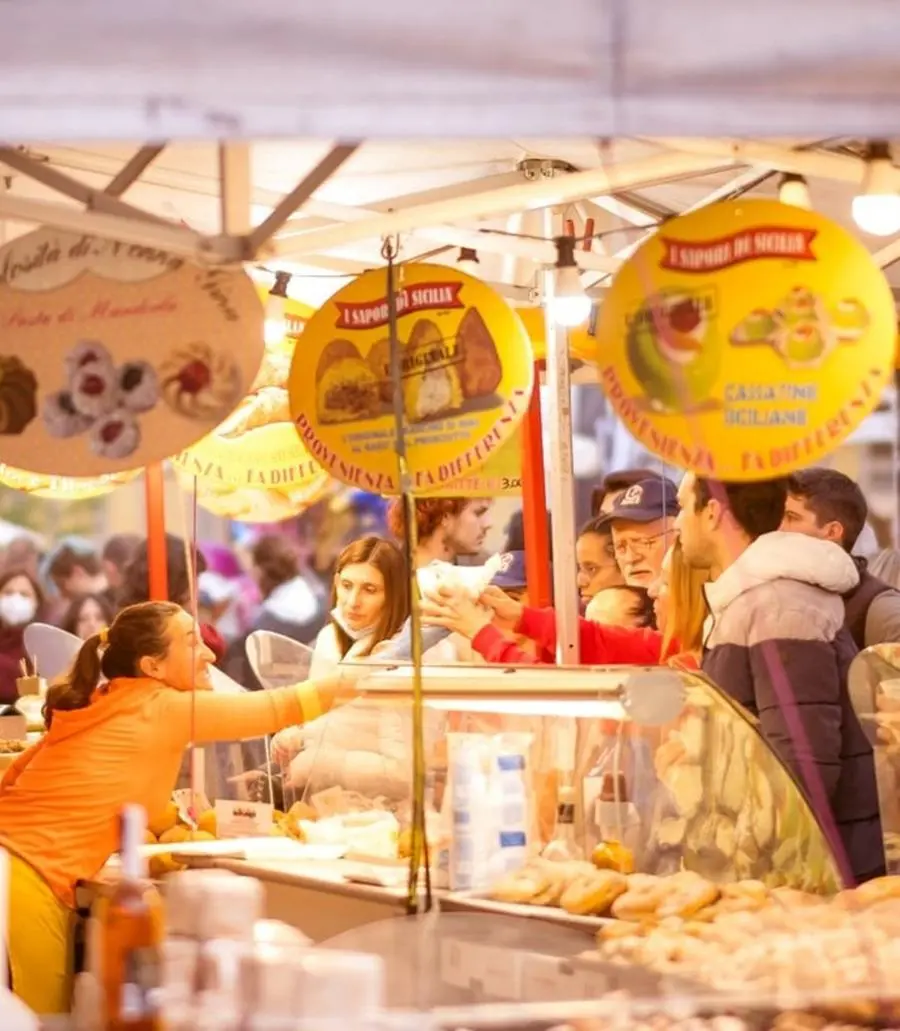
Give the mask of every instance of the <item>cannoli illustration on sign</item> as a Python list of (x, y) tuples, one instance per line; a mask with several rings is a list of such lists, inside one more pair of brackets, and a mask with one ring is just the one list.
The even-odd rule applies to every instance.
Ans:
[(33, 372), (17, 356), (0, 356), (0, 435), (17, 435), (22, 433), (37, 415), (37, 380)]

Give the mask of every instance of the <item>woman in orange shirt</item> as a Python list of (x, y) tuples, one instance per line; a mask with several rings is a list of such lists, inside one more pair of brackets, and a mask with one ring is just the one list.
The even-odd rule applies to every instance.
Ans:
[(69, 946), (76, 883), (97, 876), (118, 845), (119, 816), (126, 803), (143, 805), (151, 818), (161, 813), (170, 798), (186, 746), (261, 736), (312, 719), (353, 696), (352, 673), (345, 667), (331, 677), (270, 691), (225, 696), (210, 691), (209, 666), (214, 658), (189, 613), (174, 603), (148, 602), (123, 609), (108, 629), (86, 640), (65, 683), (49, 691), (45, 709), (48, 733), (9, 768), (0, 784), (0, 845), (11, 854), (9, 957), (14, 991), (35, 1011), (42, 1014), (67, 1011), (70, 993)]

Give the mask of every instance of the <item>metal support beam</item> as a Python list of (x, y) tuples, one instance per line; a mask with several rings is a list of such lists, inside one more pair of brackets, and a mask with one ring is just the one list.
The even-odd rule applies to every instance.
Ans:
[(880, 268), (885, 269), (897, 262), (900, 258), (900, 236), (887, 244), (872, 255), (873, 259)]
[[(762, 166), (785, 172), (791, 172), (811, 178), (827, 179), (857, 185), (861, 183), (865, 165), (863, 158), (811, 149), (794, 149), (790, 146), (747, 140), (722, 138), (716, 139), (692, 139), (670, 138), (653, 140), (656, 143), (676, 148), (682, 153), (690, 153), (716, 160), (731, 157), (737, 164)], [(893, 167), (888, 180), (896, 190), (900, 190), (900, 169)]]
[(291, 192), (286, 195), (267, 218), (248, 235), (247, 242), (249, 256), (255, 256), (271, 238), (312, 195), (320, 187), (359, 149), (360, 142), (336, 145), (297, 185)]
[(518, 185), (444, 201), (433, 202), (355, 222), (318, 229), (294, 238), (291, 249), (293, 255), (328, 251), (363, 239), (379, 239), (384, 236), (461, 221), (481, 219), (517, 211), (569, 203), (582, 198), (709, 173), (723, 167), (733, 167), (736, 161), (725, 159), (712, 162), (701, 156), (679, 153), (670, 153), (603, 168)]
[(0, 194), (0, 214), (12, 220), (53, 227), (74, 232), (86, 233), (121, 242), (164, 249), (173, 254), (210, 263), (231, 263), (240, 260), (241, 240), (223, 239), (212, 240), (190, 229), (163, 222), (133, 220), (103, 213), (81, 211), (76, 208), (51, 202), (31, 200)]
[(163, 219), (144, 211), (102, 191), (96, 190), (56, 169), (49, 164), (36, 161), (20, 151), (8, 146), (0, 146), (0, 162), (54, 191), (81, 203), (90, 211), (98, 212), (123, 218), (166, 223)]
[(112, 179), (103, 192), (109, 196), (119, 198), (139, 179), (150, 165), (165, 149), (165, 144), (143, 146), (132, 157)]
[(251, 213), (252, 195), (251, 154), (250, 145), (246, 143), (225, 143), (218, 146), (218, 159), (220, 194), (220, 231), (225, 236), (242, 236), (252, 231), (252, 217)]

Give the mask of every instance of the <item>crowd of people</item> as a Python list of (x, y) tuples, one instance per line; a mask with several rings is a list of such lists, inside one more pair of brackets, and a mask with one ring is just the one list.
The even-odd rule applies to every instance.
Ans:
[[(877, 576), (853, 550), (868, 521), (865, 498), (853, 480), (834, 470), (813, 467), (788, 478), (745, 484), (715, 482), (688, 473), (679, 484), (647, 469), (612, 473), (594, 492), (592, 517), (578, 534), (575, 555), (554, 557), (574, 564), (583, 612), (579, 628), (583, 664), (662, 664), (703, 671), (759, 720), (762, 733), (803, 782), (843, 839), (856, 875), (869, 877), (882, 861), (872, 752), (851, 708), (846, 685), (848, 665), (859, 648), (900, 640), (900, 589)], [(244, 652), (249, 632), (269, 629), (310, 646), (314, 678), (337, 663), (376, 655), (408, 627), (410, 604), (403, 507), (395, 502), (387, 512), (387, 534), (361, 536), (342, 549), (327, 580), (306, 566), (294, 541), (273, 532), (260, 535), (242, 556), (220, 545), (201, 546), (194, 557), (174, 535), (166, 539), (169, 600), (182, 607), (198, 606), (203, 639), (219, 667), (250, 689), (258, 686)], [(149, 598), (148, 543), (137, 537), (116, 536), (97, 549), (82, 541), (63, 541), (45, 557), (15, 541), (7, 549), (0, 578), (0, 700), (12, 701), (24, 651), (23, 630), (32, 621), (51, 621), (85, 640), (112, 623), (117, 611)], [(425, 652), (425, 662), (553, 663), (557, 646), (554, 611), (529, 607), (521, 520), (510, 522), (501, 570), (477, 600), (460, 590), (423, 597), (423, 622), (449, 634)], [(489, 500), (423, 499), (416, 504), (416, 565), (482, 563), (494, 512)], [(276, 743), (276, 754), (288, 764), (304, 749), (303, 739), (289, 728)], [(331, 742), (361, 751), (359, 713), (342, 734), (333, 726)], [(890, 572), (892, 555), (882, 555), (872, 565)], [(193, 600), (191, 566), (196, 562), (197, 597)], [(370, 751), (386, 750), (381, 736)]]
[[(9, 959), (15, 992), (46, 1011), (61, 1012), (68, 1000), (71, 911), (76, 882), (97, 873), (117, 844), (117, 814), (127, 801), (157, 811), (169, 796), (188, 741), (208, 744), (273, 733), (272, 755), (306, 788), (336, 783), (390, 799), (408, 794), (409, 728), (405, 716), (358, 698), (359, 660), (396, 644), (409, 626), (411, 580), (400, 504), (391, 506), (388, 523), (393, 538), (369, 533), (344, 546), (327, 578), (312, 572), (287, 536), (259, 535), (244, 556), (220, 546), (201, 546), (194, 555), (177, 536), (165, 540), (169, 600), (149, 602), (148, 542), (139, 538), (112, 537), (101, 550), (80, 541), (64, 541), (44, 557), (22, 540), (7, 547), (0, 576), (0, 691), (13, 698), (25, 627), (35, 620), (53, 620), (85, 640), (71, 672), (47, 693), (47, 733), (9, 767), (0, 790), (0, 843), (12, 853)], [(576, 555), (555, 555), (554, 562), (572, 562), (584, 611), (578, 626), (583, 664), (636, 663), (702, 671), (758, 721), (760, 731), (803, 786), (848, 875), (859, 882), (883, 873), (884, 860), (873, 752), (848, 699), (848, 667), (860, 647), (900, 640), (900, 589), (879, 577), (853, 551), (868, 516), (858, 485), (834, 470), (810, 469), (791, 477), (754, 483), (725, 483), (686, 474), (679, 484), (647, 470), (630, 470), (608, 477), (594, 495), (594, 515), (578, 536)], [(514, 519), (490, 585), (475, 596), (450, 580), (422, 593), (423, 621), (448, 635), (424, 653), (426, 663), (465, 661), (536, 664), (555, 661), (555, 612), (529, 606), (523, 527)], [(430, 499), (417, 503), (415, 565), (481, 563), (494, 510), (487, 500)], [(218, 664), (254, 688), (244, 657), (246, 635), (254, 628), (275, 630), (312, 646), (310, 678), (299, 685), (238, 696), (191, 690), (209, 685), (209, 665)], [(439, 746), (440, 724), (425, 721), (430, 750)], [(892, 556), (877, 560), (888, 571)], [(199, 629), (189, 610), (197, 605)]]

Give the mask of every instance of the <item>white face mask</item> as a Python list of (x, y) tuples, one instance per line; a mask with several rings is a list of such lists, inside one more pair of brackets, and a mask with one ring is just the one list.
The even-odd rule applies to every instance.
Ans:
[(374, 629), (374, 626), (358, 630), (352, 628), (347, 624), (338, 607), (335, 607), (331, 612), (331, 616), (333, 620), (344, 632), (352, 641), (358, 641), (370, 635)]
[(36, 613), (37, 605), (34, 599), (20, 593), (13, 593), (0, 596), (0, 619), (6, 626), (21, 626), (31, 622)]

